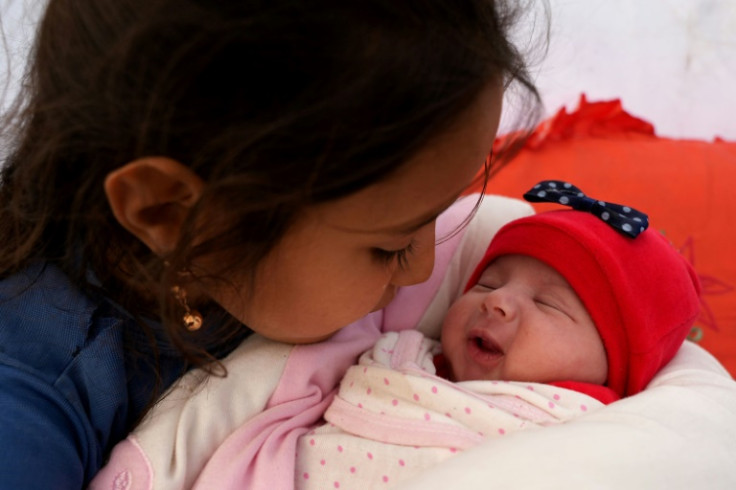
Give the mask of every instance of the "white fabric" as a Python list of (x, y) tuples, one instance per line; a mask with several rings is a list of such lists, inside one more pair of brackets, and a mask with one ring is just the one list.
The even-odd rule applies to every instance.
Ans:
[(596, 489), (735, 489), (736, 482), (736, 384), (714, 358), (694, 344), (687, 342), (673, 360), (641, 394), (616, 402), (574, 422), (533, 432), (517, 432), (504, 439), (503, 445), (492, 441), (464, 452), (425, 472), (400, 488), (409, 490), (461, 488), (467, 490), (495, 488), (514, 489), (542, 488), (547, 489), (577, 488)]
[(263, 410), (280, 378), (293, 346), (268, 340), (258, 335), (253, 335), (237, 348), (223, 363), (228, 373), (226, 377), (208, 376), (196, 369), (183, 377), (155, 407), (134, 432), (138, 444), (145, 452), (155, 473), (156, 482), (164, 484), (155, 488), (182, 488), (196, 476), (219, 443), (227, 437), (235, 427)]

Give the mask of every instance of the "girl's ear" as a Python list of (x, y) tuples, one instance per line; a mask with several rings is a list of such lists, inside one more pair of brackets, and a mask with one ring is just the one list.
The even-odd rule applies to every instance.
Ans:
[(155, 253), (161, 257), (174, 249), (179, 239), (182, 226), (190, 210), (197, 202), (201, 196), (204, 185), (204, 181), (189, 168), (174, 160), (164, 157), (145, 157), (128, 163), (108, 174), (104, 184), (106, 195), (114, 215), (120, 224), (144, 243)]

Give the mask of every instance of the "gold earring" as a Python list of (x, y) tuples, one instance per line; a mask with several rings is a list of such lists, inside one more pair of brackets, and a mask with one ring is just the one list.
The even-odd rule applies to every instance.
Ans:
[(183, 308), (185, 312), (182, 318), (182, 321), (186, 329), (190, 331), (195, 331), (201, 328), (203, 321), (202, 315), (196, 310), (191, 309), (188, 304), (186, 291), (181, 287), (175, 284), (171, 290), (178, 302)]

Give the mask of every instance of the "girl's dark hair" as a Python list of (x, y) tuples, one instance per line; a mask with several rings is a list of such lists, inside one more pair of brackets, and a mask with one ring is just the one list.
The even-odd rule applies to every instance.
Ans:
[[(104, 293), (139, 317), (162, 318), (173, 340), (193, 362), (204, 361), (204, 339), (182, 332), (170, 286), (183, 280), (178, 271), (191, 269), (193, 258), (215, 253), (223, 268), (212, 275), (224, 277), (227, 270), (253, 271), (304, 206), (344, 196), (386, 177), (455, 120), (489, 81), (518, 82), (536, 96), (521, 57), (507, 37), (518, 13), (514, 2), (482, 0), (230, 0), (51, 0), (40, 24), (14, 121), (12, 148), (2, 167), (0, 194), (0, 277), (6, 277), (38, 259), (58, 264), (83, 290), (93, 290), (87, 279), (92, 271)], [(102, 187), (105, 176), (114, 169), (143, 156), (168, 156), (188, 166), (207, 182), (203, 196), (189, 218), (178, 249), (164, 262), (118, 224), (111, 212)], [(213, 334), (221, 339), (243, 327), (230, 322)], [(193, 245), (193, 236), (209, 238)], [(205, 209), (208, 219), (197, 218)]]

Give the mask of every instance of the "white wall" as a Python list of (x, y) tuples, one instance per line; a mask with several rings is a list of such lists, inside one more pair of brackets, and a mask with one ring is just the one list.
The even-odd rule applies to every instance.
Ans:
[(585, 92), (590, 100), (621, 98), (626, 110), (653, 123), (658, 134), (671, 137), (684, 137), (711, 140), (715, 135), (736, 141), (736, 0), (549, 0), (552, 18), (549, 51), (543, 62), (535, 68), (536, 80), (550, 115), (563, 105), (572, 108), (576, 105), (580, 92)]
[(41, 7), (45, 4), (45, 0), (0, 0), (0, 109), (6, 107), (17, 91), (22, 74), (25, 59), (32, 40), (36, 20)]

